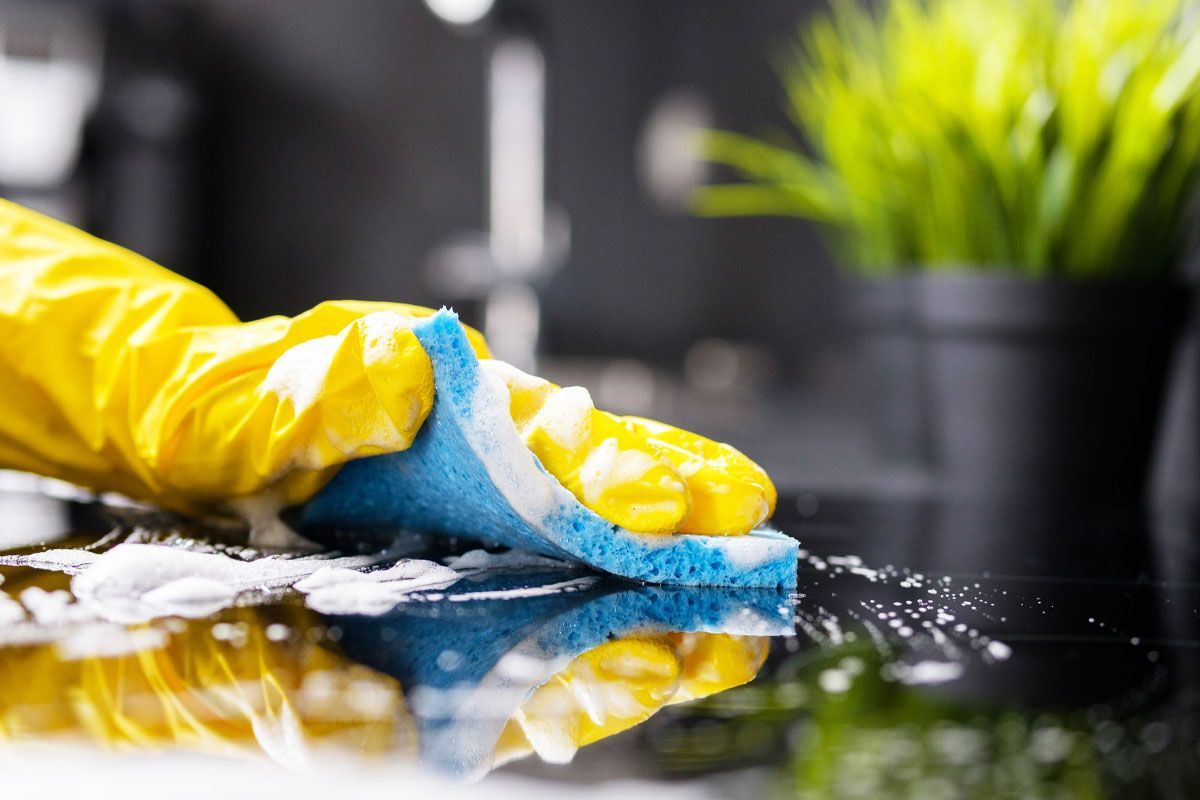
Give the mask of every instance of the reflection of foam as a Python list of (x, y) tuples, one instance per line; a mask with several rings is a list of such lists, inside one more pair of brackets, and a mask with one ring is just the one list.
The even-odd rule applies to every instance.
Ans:
[(58, 641), (57, 646), (60, 657), (67, 661), (91, 658), (109, 658), (160, 649), (166, 646), (169, 638), (166, 631), (155, 628), (128, 628), (114, 624), (97, 624), (83, 627), (68, 634)]

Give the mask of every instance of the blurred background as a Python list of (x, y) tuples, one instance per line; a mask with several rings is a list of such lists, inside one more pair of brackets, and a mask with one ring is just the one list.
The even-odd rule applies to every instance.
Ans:
[[(803, 562), (799, 636), (778, 648), (758, 684), (654, 720), (625, 749), (594, 746), (573, 767), (590, 784), (646, 763), (675, 778), (711, 777), (723, 764), (784, 763), (799, 787), (856, 774), (868, 788), (910, 779), (924, 798), (959, 764), (970, 781), (1070, 768), (1049, 789), (1105, 780), (1173, 782), (1196, 779), (1197, 567), (1200, 562), (1200, 346), (1192, 318), (1140, 349), (1159, 322), (1153, 302), (1080, 311), (1073, 350), (1046, 324), (1015, 357), (989, 321), (935, 336), (889, 313), (914, 311), (909, 287), (878, 275), (873, 302), (853, 269), (836, 268), (814, 223), (785, 217), (702, 217), (693, 212), (697, 188), (729, 177), (694, 156), (697, 132), (715, 128), (778, 139), (792, 124), (773, 59), (828, 0), (107, 0), (0, 0), (0, 193), (120, 243), (213, 288), (244, 319), (299, 312), (327, 298), (359, 298), (452, 306), (487, 335), (498, 356), (561, 383), (587, 386), (599, 407), (668, 420), (738, 446), (765, 466), (783, 491), (777, 522), (815, 553), (860, 555)], [(1156, 519), (1039, 508), (924, 502), (938, 488), (919, 428), (930, 414), (926, 382), (942, 391), (944, 435), (966, 462), (980, 462), (979, 487), (1053, 493), (1094, 482), (1080, 464), (1135, 461), (1113, 439), (1156, 439), (1152, 484), (1159, 495), (1190, 502), (1187, 513)], [(862, 569), (864, 562), (956, 576), (945, 600), (970, 638), (936, 652), (894, 618), (881, 637), (868, 618), (852, 641), (860, 610), (931, 602), (911, 571)], [(0, 473), (1, 534), (7, 547), (39, 542), (73, 522), (64, 508)], [(1140, 142), (1189, 140), (1144, 115), (1096, 114), (1086, 101), (1058, 120), (1047, 110), (1040, 133), (1052, 146), (1071, 122), (1095, 123), (1101, 153), (1123, 155), (1113, 130)], [(1191, 69), (1184, 121), (1200, 131), (1200, 32), (1161, 57), (1148, 45), (1137, 68), (1154, 79)], [(939, 59), (912, 59), (939, 26), (952, 45), (963, 30), (937, 17), (895, 60), (932, 71), (930, 96), (953, 107), (957, 86)], [(967, 676), (930, 691), (875, 679), (892, 665), (895, 656)], [(1089, 11), (1105, 8), (1128, 23), (1148, 0), (1073, 0), (1101, 60), (1130, 51), (1093, 33)], [(1002, 215), (977, 214), (991, 173), (950, 185), (949, 217), (992, 223)], [(885, 91), (878, 100), (892, 129), (841, 121), (842, 132), (868, 147), (911, 121)], [(991, 3), (951, 3), (991, 41), (984, 10), (1021, 23), (1038, 1)], [(976, 59), (1002, 87), (1026, 54), (1020, 35), (1007, 60)], [(1075, 191), (1084, 211), (1137, 194), (1122, 171), (1122, 192)], [(965, 756), (912, 768), (912, 752), (934, 753), (943, 742), (966, 742)], [(1054, 314), (1061, 285), (1042, 273), (1030, 297)], [(1016, 206), (1054, 173), (1046, 166), (1017, 176)], [(957, 166), (963, 145), (929, 137), (932, 160)], [(1104, 253), (1118, 278), (1151, 261)], [(966, 308), (991, 291), (986, 268), (960, 300)], [(1141, 367), (1158, 344), (1170, 390)], [(1008, 413), (991, 399), (1012, 384), (1025, 384)], [(909, 217), (924, 209), (923, 184), (910, 180)], [(1109, 316), (1132, 318), (1129, 326), (1094, 338)], [(1140, 489), (1142, 463), (1111, 484)], [(1016, 673), (984, 671), (1009, 655), (1014, 641)], [(1106, 90), (1122, 79), (1098, 70), (1089, 88)], [(61, 771), (95, 789), (96, 768)], [(955, 227), (935, 218), (933, 240), (954, 240)], [(1148, 396), (1142, 427), (1121, 418)], [(1133, 213), (1120, 221), (1147, 240), (1145, 219)], [(1194, 257), (1156, 265), (1194, 275)], [(901, 255), (892, 266), (929, 268), (942, 266)], [(1045, 465), (1064, 442), (1088, 447)], [(1078, 245), (1072, 221), (1047, 228)], [(977, 407), (943, 402), (974, 393)], [(532, 761), (518, 770), (551, 776)], [(1015, 98), (1022, 111), (1041, 94)]]
[(689, 3), (446, 0), (82, 2), (38, 1), (0, 4), (1, 74), (8, 106), (0, 115), (0, 181), (5, 195), (112, 239), (213, 288), (244, 318), (295, 313), (328, 298), (380, 299), (456, 307), (468, 322), (488, 328), (499, 355), (529, 367), (535, 345), (547, 377), (587, 385), (601, 407), (668, 418), (735, 441), (794, 484), (859, 475), (867, 458), (847, 442), (856, 434), (842, 396), (849, 397), (836, 275), (808, 227), (789, 220), (705, 220), (691, 214), (687, 202), (707, 170), (689, 154), (696, 129), (713, 125), (747, 128), (783, 118), (768, 46), (794, 30), (808, 4), (787, 0), (705, 0)]
[[(840, 278), (808, 222), (775, 218), (712, 219), (694, 216), (688, 203), (695, 187), (710, 180), (709, 167), (692, 157), (691, 141), (702, 127), (760, 131), (786, 124), (771, 54), (820, 3), (796, 0), (693, 0), (687, 3), (647, 3), (640, 0), (357, 0), (351, 2), (203, 0), (74, 2), (12, 0), (0, 6), (0, 193), (121, 243), (211, 287), (244, 318), (296, 313), (326, 298), (361, 298), (453, 306), (488, 333), (498, 355), (560, 382), (585, 384), (602, 408), (663, 418), (731, 442), (758, 458), (787, 490), (914, 492), (923, 486), (921, 471), (884, 464), (873, 447)], [(1186, 493), (1196, 485), (1194, 380), (1177, 379), (1159, 481)]]

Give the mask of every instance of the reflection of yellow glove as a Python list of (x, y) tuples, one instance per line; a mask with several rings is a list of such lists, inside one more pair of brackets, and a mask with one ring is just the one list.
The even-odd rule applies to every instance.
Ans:
[[(432, 371), (410, 327), (431, 310), (408, 305), (343, 301), (324, 303), (294, 318), (272, 317), (242, 324), (213, 293), (123, 249), (15, 205), (0, 200), (0, 466), (33, 471), (101, 490), (113, 490), (184, 511), (206, 510), (271, 489), (292, 504), (310, 498), (347, 460), (408, 448), (433, 402)], [(611, 417), (585, 403), (574, 403), (572, 436), (535, 413), (551, 395), (580, 396), (524, 376), (547, 390), (521, 391), (512, 379), (513, 413), (532, 450), (583, 503), (611, 521), (645, 532), (743, 533), (768, 516), (775, 492), (765, 474), (735, 450), (656, 423)], [(479, 357), (489, 355), (480, 335), (467, 329)]]
[(666, 706), (706, 697), (749, 682), (759, 673), (769, 651), (769, 638), (708, 633), (656, 633), (610, 640), (578, 656), (531, 695), (504, 728), (496, 749), (497, 766), (535, 751), (545, 760), (558, 763), (570, 761), (577, 749), (638, 725)]
[[(151, 751), (179, 748), (219, 755), (254, 754), (261, 751), (293, 767), (297, 757), (309, 752), (342, 749), (416, 758), (416, 731), (398, 682), (311, 642), (304, 635), (314, 622), (302, 608), (281, 607), (270, 609), (236, 609), (223, 614), (216, 626), (213, 621), (177, 622), (171, 631), (151, 625), (105, 631), (101, 640), (81, 630), (63, 646), (50, 644), (5, 649), (0, 661), (0, 744), (82, 733), (102, 746), (126, 750)], [(130, 652), (109, 655), (86, 652), (97, 642), (127, 646)], [(218, 624), (226, 626), (227, 640), (214, 636)], [(281, 630), (287, 637), (268, 636), (271, 625)]]

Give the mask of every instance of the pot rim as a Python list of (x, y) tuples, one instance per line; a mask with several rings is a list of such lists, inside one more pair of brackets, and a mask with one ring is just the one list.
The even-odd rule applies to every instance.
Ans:
[(1190, 303), (1190, 288), (1176, 282), (1042, 282), (1009, 278), (1005, 276), (929, 276), (917, 281), (912, 288), (914, 318), (920, 327), (937, 331), (987, 331), (1017, 333), (1118, 333), (1129, 335), (1139, 331), (1162, 331), (1176, 329), (1181, 325)]

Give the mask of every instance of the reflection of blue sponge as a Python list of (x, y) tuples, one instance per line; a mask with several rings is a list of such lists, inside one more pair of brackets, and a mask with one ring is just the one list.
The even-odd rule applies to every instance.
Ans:
[(795, 587), (798, 542), (778, 532), (762, 529), (737, 537), (637, 534), (615, 526), (580, 504), (538, 461), (521, 440), (508, 412), (508, 391), (501, 381), (481, 369), (455, 314), (444, 310), (417, 325), (413, 330), (432, 361), (437, 397), (432, 411), (411, 448), (403, 452), (350, 462), (303, 510), (301, 525), (401, 527), (483, 540), (573, 561), (624, 577), (654, 583), (762, 587)]
[(342, 632), (341, 647), (357, 661), (399, 679), (417, 726), (422, 763), (438, 771), (463, 778), (478, 777), (492, 767), (495, 746), (503, 727), (534, 690), (578, 656), (609, 640), (640, 632), (702, 632), (776, 636), (793, 634), (793, 604), (785, 590), (631, 586), (609, 579), (585, 578), (570, 591), (530, 594), (529, 587), (565, 584), (579, 578), (579, 573), (539, 571), (516, 574), (484, 574), (464, 579), (433, 597), (415, 598), (381, 617), (346, 616), (335, 619)]

